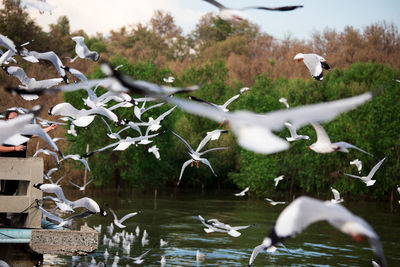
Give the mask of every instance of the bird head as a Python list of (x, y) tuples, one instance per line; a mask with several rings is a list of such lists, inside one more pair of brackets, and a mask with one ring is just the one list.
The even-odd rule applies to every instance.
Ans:
[(100, 209), (100, 215), (103, 215), (101, 216), (106, 217), (107, 216), (107, 212), (101, 208)]
[(296, 54), (296, 56), (292, 59), (299, 61), (297, 62), (302, 62), (304, 59), (304, 54), (303, 53), (300, 53)]
[(43, 183), (37, 183), (32, 186), (38, 189), (40, 189), (41, 185), (43, 185)]

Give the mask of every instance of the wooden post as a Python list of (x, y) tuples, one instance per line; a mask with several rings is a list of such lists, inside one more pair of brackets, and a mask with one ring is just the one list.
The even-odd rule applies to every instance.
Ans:
[[(86, 167), (85, 166), (84, 176), (83, 185), (84, 185), (86, 184), (87, 180), (88, 171)], [(87, 144), (86, 149), (86, 153), (90, 152), (89, 151), (89, 144)], [(83, 192), (84, 194), (86, 190), (86, 186), (85, 189), (84, 188)], [(89, 158), (85, 159), (88, 161)]]

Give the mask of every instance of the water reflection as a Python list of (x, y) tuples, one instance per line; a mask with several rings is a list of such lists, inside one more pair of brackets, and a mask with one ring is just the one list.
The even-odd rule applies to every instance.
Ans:
[[(261, 243), (281, 211), (286, 206), (269, 206), (265, 200), (249, 200), (248, 197), (240, 198), (234, 197), (230, 191), (216, 194), (206, 194), (197, 192), (171, 193), (158, 194), (156, 202), (153, 195), (145, 195), (129, 192), (123, 192), (119, 197), (115, 197), (115, 193), (110, 191), (90, 195), (103, 206), (107, 203), (114, 209), (118, 216), (141, 209), (142, 213), (124, 222), (126, 231), (134, 233), (136, 226), (140, 227), (140, 234), (131, 245), (130, 256), (135, 257), (152, 248), (151, 253), (146, 256), (143, 266), (160, 266), (161, 256), (166, 256), (167, 266), (246, 266), (253, 248)], [(371, 266), (372, 253), (368, 242), (357, 243), (349, 237), (332, 228), (329, 224), (323, 222), (312, 225), (297, 237), (284, 242), (288, 250), (279, 248), (274, 254), (262, 253), (257, 258), (253, 266), (283, 266), (294, 265), (321, 266), (325, 265), (342, 266)], [(389, 266), (400, 266), (400, 210), (397, 206), (393, 213), (389, 213), (389, 206), (385, 203), (357, 203), (346, 203), (348, 209), (368, 221), (381, 237), (382, 243)], [(120, 243), (118, 247), (109, 247), (103, 244), (103, 237), (106, 233), (106, 226), (112, 222), (112, 217), (91, 216), (86, 220), (89, 226), (103, 224), (102, 231), (99, 240), (99, 249), (89, 256), (80, 258), (75, 264), (81, 261), (90, 262), (92, 255), (97, 261), (104, 261), (103, 255), (106, 248), (110, 254), (107, 264), (111, 265), (117, 252), (120, 258), (118, 266), (135, 265), (125, 257)], [(253, 224), (250, 228), (241, 230), (242, 235), (236, 238), (232, 238), (226, 234), (218, 233), (206, 234), (203, 230), (203, 226), (197, 217), (198, 213), (207, 219), (214, 218), (233, 226)], [(56, 261), (58, 266), (72, 266), (72, 257), (60, 257), (53, 258), (46, 262)], [(149, 234), (149, 245), (142, 247), (141, 243), (142, 233), (146, 229)], [(196, 250), (205, 254), (205, 261), (196, 262)], [(160, 238), (169, 242), (168, 246), (160, 248)], [(122, 230), (115, 228), (114, 233)]]

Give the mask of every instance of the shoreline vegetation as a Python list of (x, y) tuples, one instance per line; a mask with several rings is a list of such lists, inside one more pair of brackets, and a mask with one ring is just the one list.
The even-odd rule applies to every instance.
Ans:
[[(231, 24), (207, 14), (200, 20), (194, 32), (184, 36), (172, 16), (158, 10), (147, 24), (128, 26), (111, 32), (107, 37), (102, 34), (87, 36), (83, 30), (71, 33), (68, 18), (63, 16), (45, 32), (22, 10), (12, 1), (3, 1), (4, 8), (0, 12), (0, 32), (19, 44), (35, 38), (28, 49), (40, 51), (55, 51), (68, 66), (78, 69), (92, 78), (103, 77), (97, 63), (81, 60), (71, 63), (66, 57), (73, 55), (74, 43), (70, 38), (77, 35), (84, 36), (89, 49), (99, 52), (101, 59), (107, 60), (115, 67), (121, 65), (120, 71), (137, 79), (163, 84), (163, 78), (173, 75), (176, 79), (172, 86), (189, 86), (200, 83), (201, 89), (192, 95), (220, 105), (245, 86), (251, 89), (228, 107), (231, 111), (245, 109), (260, 113), (286, 108), (278, 99), (284, 96), (291, 107), (349, 97), (369, 91), (379, 91), (373, 100), (323, 125), (332, 141), (347, 141), (373, 154), (376, 158), (354, 151), (347, 153), (318, 154), (306, 148), (317, 139), (311, 125), (298, 129), (298, 133), (310, 136), (310, 140), (295, 141), (287, 151), (270, 155), (261, 155), (239, 148), (231, 134), (224, 135), (206, 148), (228, 146), (232, 149), (209, 154), (209, 160), (218, 176), (214, 176), (206, 167), (187, 168), (179, 186), (198, 188), (243, 188), (250, 186), (252, 195), (289, 194), (289, 198), (298, 194), (329, 195), (331, 185), (345, 197), (396, 201), (399, 197), (396, 191), (400, 164), (400, 84), (392, 80), (400, 78), (400, 39), (398, 26), (384, 22), (366, 26), (362, 30), (347, 26), (341, 33), (330, 29), (313, 33), (309, 40), (300, 40), (289, 37), (281, 41), (260, 31), (258, 26), (247, 21), (237, 22)], [(123, 152), (108, 150), (89, 159), (95, 186), (132, 187), (147, 191), (176, 186), (182, 164), (188, 157), (185, 147), (169, 133), (164, 133), (154, 143), (160, 148), (161, 160), (156, 160), (152, 153), (146, 153), (147, 147), (132, 147)], [(218, 124), (208, 120), (190, 115), (177, 109), (162, 123), (164, 129), (171, 129), (194, 145), (200, 141), (207, 132), (218, 128)], [(75, 142), (63, 144), (71, 154), (84, 154), (88, 142), (92, 151), (114, 141), (106, 137), (107, 126), (97, 117), (88, 129), (77, 129), (79, 137), (72, 137), (66, 134), (66, 129), (57, 129), (55, 136), (64, 135)], [(77, 108), (83, 108), (82, 99), (88, 97), (85, 91), (53, 96), (45, 96), (28, 103), (0, 89), (0, 106), (2, 110), (14, 106), (32, 107), (39, 104), (43, 106), (42, 117), (47, 118), (47, 109), (65, 99)], [(326, 58), (332, 68), (325, 76), (322, 82), (315, 81), (303, 65), (292, 60), (298, 52), (319, 54)], [(363, 162), (362, 175), (367, 175), (370, 169), (385, 156), (386, 161), (375, 175), (377, 182), (373, 187), (367, 187), (361, 181), (343, 175), (342, 172), (358, 174), (357, 169), (348, 163), (357, 158)], [(30, 64), (24, 62), (27, 75), (37, 79), (52, 78), (57, 76), (53, 69), (45, 64)], [(8, 77), (4, 72), (0, 72), (0, 87), (17, 84), (14, 78)], [(66, 173), (72, 180), (81, 181), (84, 170), (73, 168)], [(171, 107), (165, 104), (162, 108), (146, 113), (142, 119), (154, 118)], [(116, 111), (118, 116), (133, 119), (133, 108)], [(274, 189), (273, 178), (285, 174), (285, 179)], [(56, 164), (50, 157), (46, 157), (45, 170)], [(285, 129), (277, 134), (283, 138), (289, 135), (289, 130)], [(37, 145), (31, 140), (29, 155)], [(113, 130), (121, 128), (111, 125)], [(65, 169), (74, 165), (68, 164)], [(132, 132), (126, 131), (124, 136)]]

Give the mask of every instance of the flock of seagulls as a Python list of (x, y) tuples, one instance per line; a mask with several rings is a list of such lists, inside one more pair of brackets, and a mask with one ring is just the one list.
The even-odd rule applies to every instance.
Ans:
[[(86, 158), (111, 148), (115, 151), (123, 151), (132, 146), (153, 144), (146, 150), (154, 155), (157, 160), (161, 160), (160, 152), (154, 142), (159, 134), (170, 133), (180, 140), (186, 147), (190, 158), (183, 163), (177, 182), (179, 185), (185, 169), (189, 165), (199, 167), (199, 163), (203, 163), (217, 176), (209, 161), (202, 156), (210, 152), (228, 149), (228, 147), (216, 147), (202, 151), (209, 142), (218, 140), (221, 134), (229, 131), (236, 136), (238, 145), (255, 153), (270, 154), (290, 149), (290, 142), (307, 142), (311, 137), (296, 133), (301, 127), (311, 124), (317, 134), (317, 140), (307, 147), (317, 153), (325, 154), (337, 151), (348, 153), (351, 148), (375, 158), (372, 154), (344, 141), (331, 143), (329, 136), (319, 123), (328, 122), (344, 112), (349, 111), (371, 100), (374, 95), (370, 92), (339, 100), (296, 107), (290, 107), (286, 98), (281, 98), (277, 101), (285, 105), (285, 109), (259, 114), (246, 110), (230, 111), (227, 107), (251, 89), (245, 87), (221, 105), (210, 102), (191, 95), (188, 100), (175, 96), (180, 93), (189, 93), (202, 89), (197, 86), (182, 88), (172, 87), (176, 79), (172, 76), (164, 78), (162, 82), (168, 86), (133, 79), (118, 72), (120, 66), (113, 68), (106, 63), (100, 63), (102, 71), (106, 74), (106, 78), (95, 80), (88, 79), (78, 70), (65, 65), (53, 51), (38, 52), (28, 50), (29, 42), (17, 47), (12, 40), (0, 33), (0, 46), (8, 50), (0, 56), (0, 65), (7, 75), (17, 78), (20, 84), (17, 88), (6, 88), (11, 92), (20, 96), (27, 101), (35, 100), (44, 94), (85, 90), (89, 96), (82, 103), (88, 108), (79, 110), (69, 103), (59, 103), (47, 111), (49, 115), (59, 117), (53, 122), (38, 117), (39, 106), (31, 110), (20, 108), (8, 109), (19, 113), (18, 117), (10, 120), (0, 121), (0, 143), (17, 146), (29, 140), (28, 136), (36, 135), (45, 140), (48, 146), (37, 150), (34, 157), (41, 153), (54, 157), (57, 163), (57, 167), (50, 169), (43, 176), (48, 183), (34, 184), (35, 188), (53, 196), (49, 195), (42, 198), (54, 202), (55, 208), (48, 212), (39, 199), (36, 206), (46, 218), (62, 226), (69, 226), (75, 220), (95, 214), (107, 216), (107, 212), (88, 196), (73, 201), (66, 198), (61, 187), (63, 177), (54, 183), (51, 176), (59, 170), (60, 163), (67, 159), (78, 161), (90, 172), (90, 168)], [(378, 236), (369, 224), (340, 205), (343, 201), (338, 190), (331, 188), (334, 198), (329, 201), (323, 201), (303, 196), (290, 203), (280, 214), (270, 233), (263, 241), (261, 245), (255, 247), (249, 261), (249, 266), (253, 264), (257, 255), (264, 250), (275, 252), (277, 246), (284, 246), (281, 242), (300, 233), (313, 223), (325, 220), (334, 227), (357, 240), (362, 236), (368, 237), (378, 266), (387, 266)], [(68, 135), (78, 136), (75, 127), (89, 127), (96, 116), (101, 118), (106, 128), (104, 138), (118, 141), (82, 155), (63, 155), (56, 143), (40, 126), (44, 124), (69, 125)], [(218, 129), (208, 132), (194, 151), (189, 142), (173, 131), (160, 130), (164, 119), (177, 107), (188, 113), (207, 118), (222, 124), (227, 121), (229, 130)], [(152, 249), (148, 249), (139, 257), (129, 257), (130, 246), (135, 238), (139, 238), (140, 232), (138, 226), (135, 235), (126, 231), (114, 234), (114, 226), (121, 229), (126, 228), (125, 221), (141, 213), (140, 211), (131, 212), (119, 219), (111, 207), (107, 208), (113, 216), (113, 223), (106, 228), (110, 238), (104, 236), (103, 242), (111, 247), (122, 242), (126, 257), (136, 264), (141, 264)], [(22, 67), (16, 66), (18, 57), (35, 65), (47, 60), (54, 66), (59, 76), (51, 79), (39, 81), (28, 77)], [(252, 9), (275, 11), (288, 11), (304, 7), (300, 6), (266, 7), (256, 6), (237, 9), (228, 8), (213, 0), (203, 0), (219, 8), (218, 17), (226, 21), (243, 19), (243, 10)], [(323, 78), (323, 69), (330, 70), (327, 61), (319, 55), (298, 53), (293, 59), (305, 64), (314, 78), (320, 82)], [(215, 232), (224, 233), (236, 238), (242, 234), (238, 231), (251, 227), (251, 225), (233, 227), (216, 219), (206, 219), (197, 215), (207, 234)], [(95, 51), (90, 51), (86, 45), (82, 36), (76, 36), (70, 39), (76, 43), (75, 50), (76, 56), (69, 61), (82, 60), (99, 61), (100, 55)], [(344, 173), (344, 175), (360, 179), (368, 186), (373, 186), (377, 180), (371, 180), (386, 158), (382, 158), (373, 168), (367, 176), (360, 176)], [(25, 0), (21, 4), (35, 8), (42, 12), (49, 12), (54, 9), (44, 1)], [(143, 118), (147, 111), (160, 109), (165, 103), (173, 106), (155, 119), (149, 117), (147, 123)], [(115, 109), (134, 108), (134, 118), (121, 118), (116, 115)], [(283, 139), (274, 133), (286, 127), (291, 135)], [(361, 160), (357, 159), (349, 163), (357, 167), (357, 171), (361, 175), (362, 165)], [(141, 241), (143, 247), (149, 244), (148, 233), (144, 229)], [(69, 181), (71, 185), (83, 192), (93, 179), (81, 186)], [(286, 202), (264, 198), (271, 205), (286, 205)], [(244, 190), (234, 195), (238, 197), (246, 196), (250, 189), (248, 185)], [(274, 179), (275, 189), (285, 177), (282, 175)], [(198, 250), (195, 256), (199, 262), (205, 258)], [(120, 257), (115, 254), (112, 266), (117, 266)], [(115, 132), (111, 129), (110, 123), (123, 128)], [(95, 90), (100, 87), (108, 91), (101, 95)], [(160, 247), (167, 246), (168, 242), (160, 239)], [(110, 253), (105, 250), (104, 256), (106, 263)], [(164, 255), (160, 262), (162, 266), (167, 263)], [(75, 214), (76, 208), (84, 208), (83, 212)], [(140, 98), (132, 98), (131, 93), (140, 95)], [(110, 101), (118, 102), (113, 106), (109, 106)], [(68, 215), (68, 217), (60, 216), (60, 212)], [(101, 233), (101, 225), (96, 228)], [(148, 106), (148, 102), (157, 102)], [(400, 187), (396, 188), (400, 195)], [(126, 137), (120, 136), (124, 132)]]

